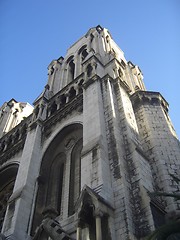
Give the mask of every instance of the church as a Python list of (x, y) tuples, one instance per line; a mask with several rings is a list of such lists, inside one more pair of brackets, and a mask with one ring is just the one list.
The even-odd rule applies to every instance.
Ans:
[(161, 191), (170, 193), (178, 191), (178, 185), (173, 176), (180, 177), (180, 144), (168, 114), (168, 103), (160, 93), (146, 90), (143, 80), (143, 75), (139, 67), (130, 61), (126, 60), (123, 52), (114, 41), (109, 31), (99, 25), (92, 28), (68, 49), (65, 56), (52, 61), (48, 67), (48, 81), (41, 94), (34, 100), (33, 107), (29, 103), (18, 102), (13, 98), (1, 106), (0, 113), (0, 239), (19, 240), (133, 240), (144, 239), (152, 231), (166, 222), (167, 218), (174, 216), (180, 211), (180, 204), (172, 198), (152, 196), (151, 192)]

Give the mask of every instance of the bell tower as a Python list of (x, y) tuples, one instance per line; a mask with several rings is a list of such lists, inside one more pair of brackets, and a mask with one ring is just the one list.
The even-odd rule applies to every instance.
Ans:
[[(145, 237), (153, 230), (164, 223), (168, 215), (173, 212), (178, 213), (178, 203), (171, 198), (159, 197), (150, 197), (149, 193), (155, 191), (173, 192), (178, 190), (178, 186), (172, 176), (179, 176), (180, 150), (179, 142), (168, 114), (168, 103), (159, 92), (147, 91), (144, 85), (142, 72), (138, 66), (125, 59), (123, 51), (118, 47), (108, 30), (99, 25), (92, 28), (68, 49), (65, 56), (52, 61), (48, 67), (48, 79), (47, 84), (41, 94), (34, 102), (34, 109), (31, 115), (1, 137), (0, 183), (3, 182), (0, 193), (3, 199), (5, 192), (9, 194), (3, 211), (1, 225), (5, 239), (19, 239), (46, 240), (50, 239), (103, 240), (115, 240), (126, 239), (137, 240)], [(14, 145), (8, 145), (10, 138)], [(12, 187), (5, 190), (6, 185)], [(12, 180), (14, 185), (8, 185)]]

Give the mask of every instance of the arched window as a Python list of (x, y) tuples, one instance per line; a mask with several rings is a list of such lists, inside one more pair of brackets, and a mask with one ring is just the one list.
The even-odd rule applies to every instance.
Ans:
[(47, 197), (46, 206), (49, 206), (54, 209), (60, 214), (61, 206), (62, 193), (63, 177), (64, 170), (65, 154), (63, 153), (61, 153), (57, 155), (53, 160), (49, 170), (49, 177), (48, 192)]
[(16, 178), (18, 167), (18, 165), (17, 164), (13, 164), (0, 171), (0, 231), (1, 231), (3, 224), (4, 219), (7, 207), (8, 201), (13, 191), (14, 185)]
[(88, 54), (87, 49), (87, 45), (82, 46), (79, 50), (78, 53), (80, 56), (81, 54), (81, 60), (83, 61), (86, 57)]
[(69, 64), (69, 82), (73, 80), (74, 80), (75, 66), (74, 62), (72, 59), (71, 62)]
[(70, 56), (66, 62), (68, 66), (67, 70), (68, 68), (68, 83), (74, 80), (75, 74), (75, 67), (74, 60), (74, 56), (72, 56), (74, 55)]
[[(34, 235), (36, 227), (40, 225), (43, 219), (42, 213), (49, 208), (53, 209), (59, 214), (62, 219), (68, 217), (62, 214), (67, 213), (72, 214), (74, 209), (74, 205), (78, 197), (79, 197), (81, 176), (80, 177), (81, 169), (81, 164), (82, 136), (82, 124), (73, 124), (64, 128), (53, 140), (50, 144), (44, 155), (41, 166), (39, 180), (39, 184), (36, 201), (31, 234)], [(66, 203), (68, 199), (71, 199), (68, 204)]]

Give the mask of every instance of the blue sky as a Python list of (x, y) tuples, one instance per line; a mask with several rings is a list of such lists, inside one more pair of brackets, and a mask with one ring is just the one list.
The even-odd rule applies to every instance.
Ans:
[(108, 28), (114, 40), (124, 52), (126, 59), (131, 61), (139, 66), (142, 71), (144, 76), (144, 80), (147, 90), (160, 92), (170, 105), (170, 109), (169, 113), (177, 133), (180, 138), (180, 97), (180, 79), (179, 75), (180, 67), (180, 0), (122, 0), (93, 0), (89, 1), (75, 0), (0, 0), (0, 64), (1, 68), (0, 73), (1, 84), (0, 105), (14, 97), (18, 101), (32, 103), (41, 92), (47, 82), (47, 66), (52, 60), (65, 55), (67, 48), (71, 45), (89, 30), (89, 28), (97, 26), (99, 24), (103, 27)]

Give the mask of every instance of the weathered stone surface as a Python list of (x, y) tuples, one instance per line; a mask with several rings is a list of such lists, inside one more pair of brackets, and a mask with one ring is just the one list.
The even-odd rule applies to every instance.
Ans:
[(144, 237), (159, 224), (156, 219), (163, 219), (167, 213), (178, 211), (179, 205), (169, 198), (150, 198), (149, 193), (156, 190), (172, 192), (179, 190), (177, 183), (173, 180), (172, 175), (179, 176), (180, 162), (180, 144), (174, 130), (168, 114), (168, 104), (160, 93), (146, 91), (141, 70), (131, 62), (127, 62), (122, 51), (113, 40), (107, 29), (97, 26), (96, 28), (92, 28), (78, 41), (68, 49), (66, 56), (52, 61), (48, 68), (48, 82), (41, 94), (34, 102), (34, 110), (32, 114), (17, 125), (12, 125), (5, 117), (5, 108), (8, 113), (16, 105), (21, 106), (13, 99), (7, 104), (3, 105), (0, 120), (0, 132), (4, 129), (5, 123), (9, 124), (6, 133), (0, 138), (0, 202), (3, 206), (1, 226), (3, 235), (8, 239), (28, 240), (33, 239), (42, 240), (55, 239), (71, 239), (110, 240), (137, 240)]

